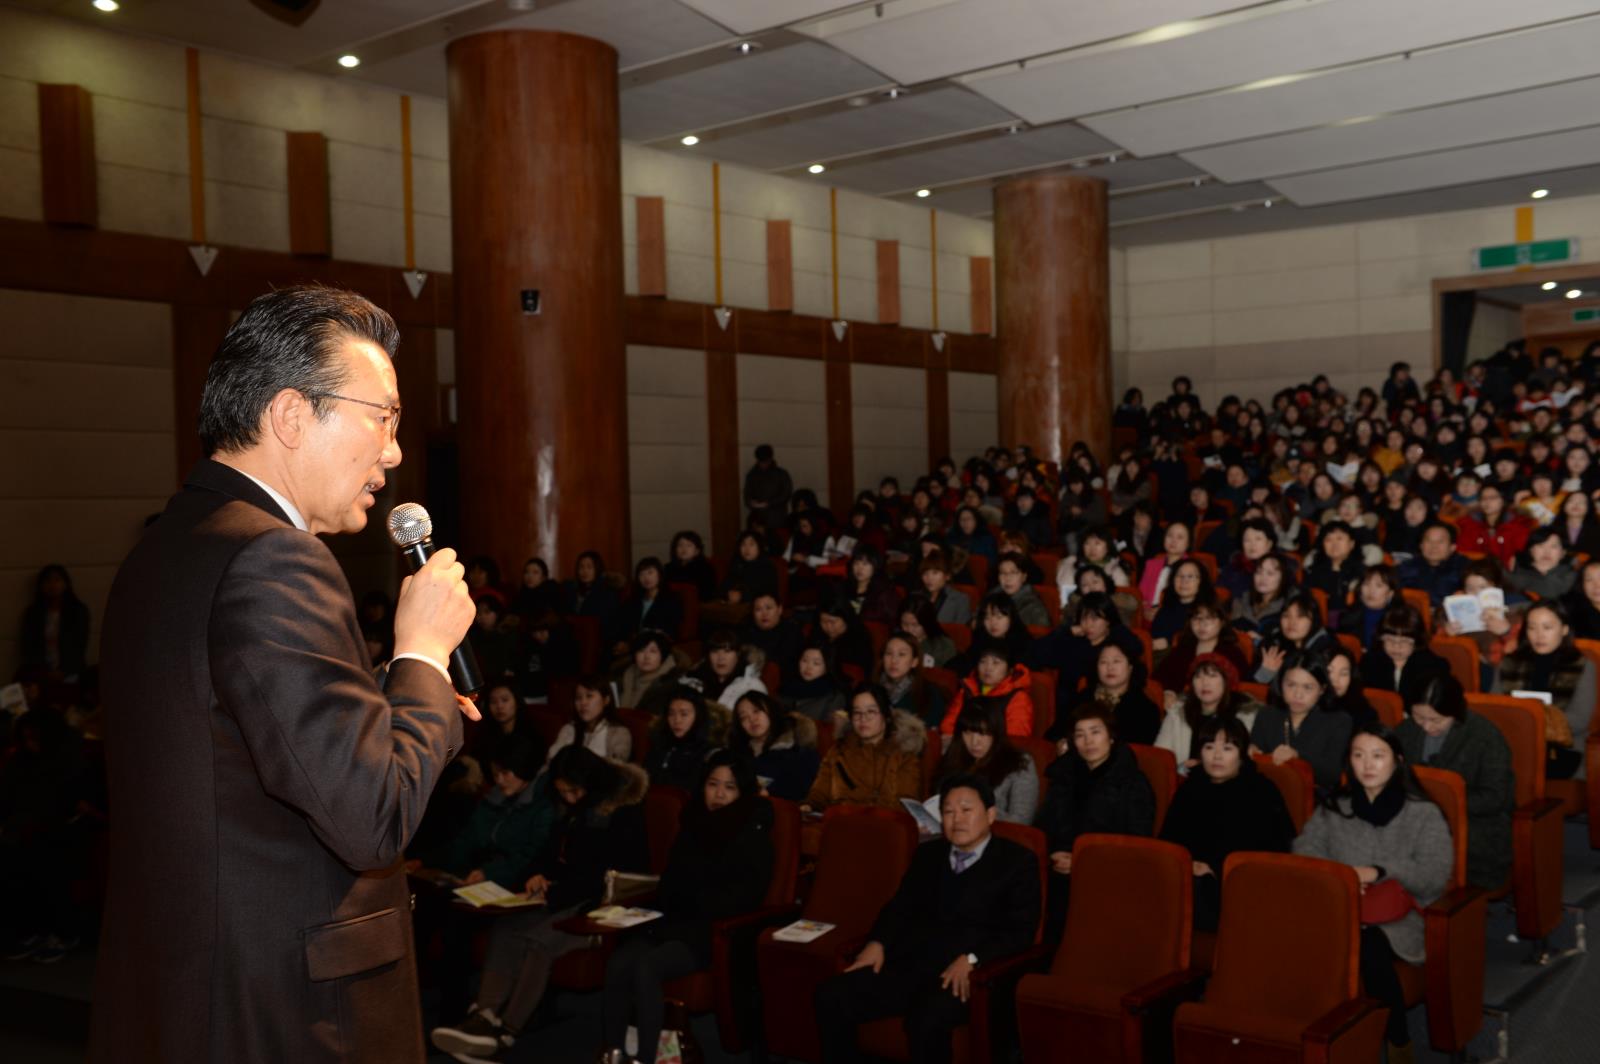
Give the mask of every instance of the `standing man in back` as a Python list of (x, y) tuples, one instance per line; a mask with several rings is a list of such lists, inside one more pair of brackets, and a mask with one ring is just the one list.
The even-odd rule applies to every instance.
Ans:
[(423, 1052), (407, 883), (399, 862), (443, 767), (462, 744), (462, 715), (478, 715), (451, 687), (445, 665), (475, 612), (453, 551), (443, 549), (401, 586), (395, 616), (395, 652), (383, 690), (375, 683), (348, 582), (320, 535), (360, 531), (400, 450), (395, 438), (401, 403), (392, 358), (399, 336), (391, 317), (354, 292), (296, 286), (257, 298), (227, 333), (208, 372), (199, 416), (205, 458), (125, 560), (112, 586), (103, 633), (102, 666), (110, 795), (110, 881), (95, 992), (89, 1059), (97, 1064), (421, 1062)]
[(775, 462), (773, 447), (763, 443), (755, 449), (756, 462), (747, 472), (744, 489), (745, 505), (752, 515), (760, 513), (769, 531), (783, 527), (787, 519), (787, 508), (794, 487), (790, 474)]

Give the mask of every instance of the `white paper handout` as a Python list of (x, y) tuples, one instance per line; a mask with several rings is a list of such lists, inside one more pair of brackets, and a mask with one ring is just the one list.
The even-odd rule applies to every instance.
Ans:
[(1456, 625), (1462, 634), (1467, 634), (1485, 631), (1484, 612), (1492, 609), (1505, 610), (1504, 592), (1499, 588), (1490, 586), (1475, 594), (1461, 593), (1446, 596), (1442, 603), (1448, 619)]

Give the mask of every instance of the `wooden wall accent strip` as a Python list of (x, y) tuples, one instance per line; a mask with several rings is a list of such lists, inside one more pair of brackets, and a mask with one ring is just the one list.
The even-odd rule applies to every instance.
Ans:
[(948, 371), (941, 367), (929, 367), (926, 371), (926, 417), (928, 437), (928, 464), (930, 469), (942, 458), (950, 456), (950, 408)]
[(92, 96), (85, 88), (74, 84), (39, 84), (38, 96), (44, 220), (52, 224), (94, 227), (98, 220), (96, 156), (95, 152)]
[(791, 235), (791, 224), (789, 220), (769, 219), (766, 224), (768, 309), (772, 311), (793, 311), (793, 281)]
[(830, 222), (831, 293), (832, 320), (840, 320), (838, 233), (837, 188), (829, 188)]
[(722, 227), (720, 205), (720, 163), (712, 162), (713, 258), (714, 272), (714, 301), (717, 306), (724, 306), (722, 243), (721, 239)]
[(971, 322), (970, 327), (972, 334), (990, 335), (993, 331), (993, 290), (990, 257), (975, 256), (970, 259)]
[(929, 331), (867, 323), (853, 323), (847, 338), (851, 345), (851, 361), (862, 363), (922, 368), (929, 364), (929, 354), (932, 350)]
[(666, 280), (666, 253), (664, 233), (664, 197), (638, 196), (636, 202), (637, 285), (639, 296), (665, 297), (667, 293)]
[(931, 319), (932, 328), (937, 331), (940, 327), (939, 320), (938, 240), (937, 221), (937, 209), (930, 209), (930, 273)]
[(401, 132), (402, 198), (405, 268), (408, 272), (416, 269), (415, 245), (413, 155), (411, 116), (411, 97), (403, 93), (400, 98)]
[(199, 54), (197, 49), (190, 47), (185, 49), (187, 121), (187, 142), (189, 162), (189, 195), (191, 219), (191, 237), (194, 244), (206, 246), (206, 218), (204, 192), (205, 177), (200, 96)]
[(327, 139), (321, 132), (292, 132), (286, 132), (287, 151), (290, 251), (294, 255), (330, 256), (332, 252)]
[(207, 371), (218, 346), (229, 328), (231, 312), (225, 307), (185, 305), (180, 303), (172, 306), (173, 373), (176, 449), (176, 483), (180, 485), (191, 469), (203, 456), (197, 428), (201, 396)]
[(713, 555), (730, 558), (741, 526), (742, 488), (740, 469), (738, 414), (737, 355), (733, 350), (708, 350), (705, 355), (710, 506), (711, 512), (711, 544), (707, 547)]
[(876, 245), (876, 273), (878, 320), (880, 324), (892, 325), (900, 323), (900, 313), (899, 242), (895, 240), (877, 240)]
[(852, 325), (841, 342), (829, 327), (824, 334), (826, 349), (825, 376), (825, 400), (827, 444), (828, 507), (842, 518), (847, 515), (854, 499), (853, 406), (851, 347), (856, 329)]

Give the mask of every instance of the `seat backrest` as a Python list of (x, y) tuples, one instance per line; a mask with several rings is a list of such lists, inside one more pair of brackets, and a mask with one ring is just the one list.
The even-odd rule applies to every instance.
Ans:
[(1477, 645), (1469, 636), (1436, 635), (1430, 642), (1430, 648), (1446, 661), (1451, 673), (1467, 693), (1477, 693), (1481, 687), (1480, 657)]
[(1052, 965), (1053, 975), (1079, 978), (1124, 992), (1189, 965), (1192, 934), (1192, 862), (1187, 849), (1169, 842), (1123, 835), (1085, 834), (1077, 838), (1072, 849), (1072, 896), (1065, 931)]
[(1139, 638), (1142, 648), (1144, 665), (1147, 673), (1153, 669), (1153, 659), (1152, 638), (1148, 630), (1144, 628), (1136, 627), (1130, 630)]
[[(968, 598), (972, 610), (975, 615), (981, 604), (983, 594), (982, 585), (977, 583), (971, 584), (956, 584), (952, 585), (953, 592), (963, 594)], [(981, 560), (977, 555), (969, 561), (969, 565), (974, 565)]]
[(1328, 623), (1329, 609), (1329, 602), (1327, 593), (1323, 588), (1313, 587), (1310, 590), (1319, 608), (1320, 615), (1323, 619), (1324, 624)]
[(1036, 926), (1033, 940), (1036, 945), (1042, 938), (1044, 922), (1044, 899), (1047, 891), (1048, 861), (1048, 845), (1046, 836), (1040, 829), (1007, 821), (997, 820), (993, 826), (993, 834), (1017, 843), (1029, 849), (1035, 856), (1039, 872), (1040, 902), (1039, 920)]
[(1239, 693), (1249, 697), (1263, 705), (1267, 704), (1269, 697), (1269, 690), (1267, 685), (1243, 680), (1238, 686)]
[(776, 661), (768, 661), (763, 664), (761, 671), (761, 680), (768, 693), (776, 696), (781, 686), (782, 677), (779, 665)]
[(1417, 588), (1402, 588), (1401, 592), (1404, 602), (1414, 608), (1421, 615), (1425, 631), (1432, 631), (1432, 603), (1427, 592)]
[(1359, 639), (1355, 634), (1342, 632), (1335, 635), (1338, 641), (1351, 655), (1354, 660), (1358, 665), (1363, 655), (1364, 649)]
[(669, 590), (676, 594), (682, 606), (683, 619), (676, 637), (681, 642), (694, 639), (699, 630), (700, 599), (698, 587), (691, 583), (677, 582), (669, 585)]
[(1519, 806), (1545, 798), (1546, 788), (1546, 743), (1543, 704), (1535, 700), (1502, 695), (1471, 694), (1466, 697), (1469, 710), (1485, 718), (1498, 728), (1510, 748), (1514, 782), (1515, 803)]
[(825, 811), (812, 888), (804, 906), (804, 918), (838, 924), (841, 941), (865, 935), (881, 909), (897, 890), (919, 841), (915, 823), (904, 811), (855, 806), (833, 806)]
[[(921, 673), (924, 679), (928, 682), (939, 688), (944, 695), (947, 703), (955, 696), (960, 687), (961, 681), (959, 676), (953, 671), (945, 668), (935, 667), (923, 667)], [(960, 626), (953, 626), (946, 631), (961, 630)]]
[(1041, 794), (1047, 785), (1046, 772), (1047, 768), (1057, 757), (1056, 744), (1050, 740), (1032, 737), (1026, 738), (1017, 737), (1009, 739), (1015, 746), (1029, 754), (1039, 779)]
[(957, 651), (963, 653), (970, 649), (972, 641), (972, 629), (964, 624), (950, 624), (943, 627), (944, 632), (951, 640)]
[(1213, 554), (1198, 550), (1193, 550), (1188, 553), (1189, 558), (1199, 563), (1206, 571), (1213, 586), (1217, 583), (1219, 572), (1218, 560)]
[(1030, 695), (1033, 705), (1033, 737), (1043, 736), (1055, 721), (1057, 702), (1057, 685), (1060, 673), (1054, 669), (1039, 669), (1031, 671)]
[[(1061, 620), (1061, 610), (1060, 591), (1057, 585), (1051, 583), (1033, 585), (1033, 590), (1047, 609), (1052, 627), (1059, 625)], [(1052, 578), (1055, 570), (1053, 566), (1044, 571)]]
[(601, 631), (599, 618), (590, 616), (567, 615), (563, 619), (572, 632), (578, 647), (579, 659), (579, 671), (583, 673), (593, 673), (599, 669), (601, 650)]
[(1198, 547), (1206, 543), (1210, 536), (1224, 523), (1218, 520), (1207, 520), (1196, 523), (1193, 532), (1193, 544)]
[(664, 871), (681, 823), (682, 812), (689, 798), (685, 791), (677, 787), (652, 785), (646, 795), (643, 803), (652, 873), (658, 875)]
[(1268, 1008), (1279, 1021), (1309, 1023), (1357, 996), (1359, 976), (1359, 884), (1353, 866), (1292, 854), (1237, 852), (1229, 856), (1223, 869), (1222, 906), (1215, 950), (1213, 975), (1205, 996), (1210, 1005), (1256, 1014)]
[(792, 904), (797, 898), (797, 882), (800, 853), (800, 835), (801, 817), (797, 803), (779, 798), (768, 798), (774, 813), (772, 840), (774, 860), (771, 879), (763, 901), (763, 906), (778, 906)]
[[(971, 585), (977, 589), (979, 596), (990, 587), (991, 579), (991, 566), (989, 560), (986, 556), (974, 553), (968, 556), (967, 567), (973, 578)], [(974, 605), (975, 611), (977, 606), (976, 599)]]
[(1405, 717), (1405, 707), (1401, 696), (1396, 692), (1374, 688), (1364, 688), (1364, 694), (1384, 725), (1390, 728), (1397, 727)]
[(886, 623), (875, 621), (868, 621), (863, 623), (872, 640), (874, 660), (875, 663), (882, 657), (883, 651), (889, 637), (892, 633), (892, 628)]
[(930, 729), (925, 737), (920, 754), (920, 764), (922, 791), (924, 795), (931, 794), (937, 781), (938, 771), (942, 758), (943, 749), (940, 734), (937, 729)]
[(1163, 825), (1165, 815), (1178, 785), (1176, 756), (1170, 751), (1163, 748), (1141, 744), (1127, 743), (1128, 747), (1134, 752), (1140, 767), (1150, 784), (1154, 793), (1156, 810), (1154, 832), (1158, 835)]
[(1466, 790), (1463, 778), (1455, 772), (1426, 766), (1413, 766), (1417, 779), (1430, 799), (1440, 808), (1450, 829), (1454, 854), (1452, 877), (1447, 890), (1466, 884), (1468, 830)]
[(819, 758), (826, 756), (835, 739), (835, 723), (833, 719), (815, 721), (817, 750)]
[(1309, 763), (1297, 757), (1281, 764), (1275, 763), (1269, 754), (1257, 754), (1253, 759), (1259, 771), (1274, 783), (1282, 795), (1297, 833), (1301, 830), (1314, 811), (1315, 805), (1315, 786), (1314, 775)]
[(618, 708), (614, 710), (618, 720), (630, 731), (632, 747), (630, 760), (636, 764), (643, 764), (649, 749), (650, 730), (656, 720), (649, 711), (627, 708)]

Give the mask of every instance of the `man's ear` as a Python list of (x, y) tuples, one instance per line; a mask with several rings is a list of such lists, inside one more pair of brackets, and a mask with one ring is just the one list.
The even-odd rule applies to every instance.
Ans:
[(310, 400), (302, 393), (295, 389), (285, 388), (272, 397), (266, 412), (267, 430), (283, 446), (292, 450), (301, 446), (310, 422), (315, 416), (312, 410)]
[(997, 819), (997, 807), (992, 805), (986, 808), (986, 815), (988, 824), (992, 827), (995, 823)]

